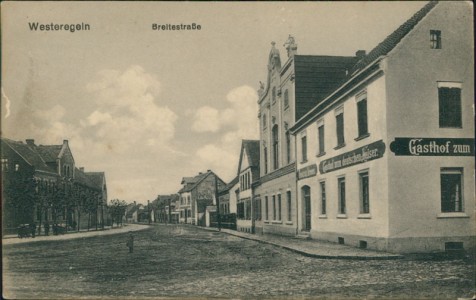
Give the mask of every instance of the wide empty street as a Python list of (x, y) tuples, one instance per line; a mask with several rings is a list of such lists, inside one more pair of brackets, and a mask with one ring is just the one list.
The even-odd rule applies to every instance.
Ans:
[(55, 240), (3, 245), (3, 296), (7, 298), (127, 298), (172, 297), (266, 298), (321, 297), (350, 298), (412, 298), (446, 299), (471, 298), (474, 292), (475, 273), (474, 263), (464, 259), (438, 260), (408, 258), (393, 260), (352, 260), (311, 258), (271, 245), (243, 239), (220, 232), (209, 231), (186, 225), (157, 225), (133, 233), (135, 238), (133, 253), (129, 253), (126, 244), (128, 233), (64, 240)]

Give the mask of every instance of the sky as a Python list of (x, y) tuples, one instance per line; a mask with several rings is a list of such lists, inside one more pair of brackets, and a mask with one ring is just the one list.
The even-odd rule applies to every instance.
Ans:
[[(266, 82), (268, 57), (272, 41), (276, 42), (283, 63), (288, 59), (283, 45), (291, 33), (298, 46), (297, 53), (305, 55), (334, 55), (351, 56), (361, 49), (368, 52), (423, 6), (425, 2), (200, 2), (2, 2), (2, 85), (1, 136), (18, 141), (33, 138), (36, 144), (60, 144), (68, 139), (77, 167), (84, 167), (86, 171), (105, 171), (108, 189), (108, 198), (145, 203), (161, 194), (177, 193), (182, 179), (211, 169), (227, 183), (236, 176), (242, 139), (259, 139), (257, 92), (260, 81)], [(33, 31), (28, 23), (42, 24), (90, 24), (90, 31)], [(201, 30), (152, 30), (153, 24), (193, 24), (201, 25)]]

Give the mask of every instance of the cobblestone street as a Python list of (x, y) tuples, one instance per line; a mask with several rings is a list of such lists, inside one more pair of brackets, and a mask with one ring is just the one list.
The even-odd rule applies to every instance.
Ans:
[(320, 259), (307, 257), (270, 245), (248, 240), (218, 232), (211, 232), (190, 226), (160, 225), (135, 233), (134, 253), (129, 254), (126, 245), (127, 233), (66, 240), (56, 240), (7, 245), (3, 245), (4, 261), (4, 298), (99, 298), (118, 297), (125, 298), (168, 297), (270, 298), (280, 297), (341, 298), (417, 298), (442, 299), (471, 298), (475, 291), (475, 270), (473, 262), (461, 260), (417, 260), (407, 259), (366, 261), (358, 260)]

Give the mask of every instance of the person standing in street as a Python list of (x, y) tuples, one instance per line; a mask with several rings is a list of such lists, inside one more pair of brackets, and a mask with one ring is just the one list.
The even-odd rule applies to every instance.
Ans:
[(129, 248), (129, 253), (132, 253), (133, 251), (134, 237), (132, 233), (133, 232), (130, 232), (126, 244)]

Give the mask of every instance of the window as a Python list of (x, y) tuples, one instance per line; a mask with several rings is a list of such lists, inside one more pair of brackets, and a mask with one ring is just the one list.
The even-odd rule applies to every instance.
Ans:
[(364, 171), (366, 172), (361, 172), (359, 175), (360, 195), (360, 213), (363, 214), (368, 214), (370, 213), (369, 206), (369, 176), (368, 171)]
[(290, 134), (288, 130), (286, 133), (286, 160), (288, 164), (290, 163), (291, 159), (291, 147)]
[(289, 107), (289, 94), (287, 88), (284, 93), (284, 107), (285, 109)]
[(190, 196), (187, 196), (187, 204), (190, 204), (191, 200), (190, 202)]
[(260, 198), (256, 198), (255, 200), (254, 198), (254, 219), (257, 220), (261, 220), (261, 200)]
[(265, 216), (266, 220), (269, 220), (269, 209), (268, 196), (265, 196)]
[(430, 30), (430, 48), (433, 49), (441, 49), (442, 45), (441, 44), (441, 31), (439, 30)]
[(244, 219), (245, 217), (245, 211), (244, 202), (239, 202), (237, 205), (237, 218), (240, 219)]
[(442, 181), (440, 182), (441, 188), (441, 212), (463, 212), (462, 186), (463, 172), (463, 168), (442, 168), (440, 176)]
[(291, 191), (287, 191), (286, 193), (287, 203), (287, 221), (292, 221), (292, 212), (291, 195)]
[(15, 164), (15, 171), (19, 171), (20, 165), (19, 164)]
[(268, 157), (267, 148), (265, 145), (263, 149), (264, 155), (264, 173), (267, 174), (268, 172)]
[(264, 130), (267, 126), (267, 119), (266, 114), (263, 114), (262, 121), (262, 125)]
[(278, 211), (277, 220), (281, 220), (282, 211), (281, 200), (281, 194), (278, 194), (277, 198), (278, 202), (277, 208), (278, 206)]
[(272, 133), (273, 131), (273, 166), (274, 170), (278, 169), (279, 167), (279, 144), (278, 127), (276, 124), (273, 128)]
[(8, 159), (4, 158), (1, 159), (2, 171), (8, 171)]
[(318, 184), (320, 184), (321, 192), (321, 214), (324, 215), (326, 214), (326, 191), (325, 182), (323, 181)]
[(319, 143), (318, 147), (319, 155), (323, 155), (325, 152), (325, 148), (324, 131), (324, 124), (323, 124), (319, 126), (318, 127), (318, 143)]
[(246, 212), (246, 220), (251, 220), (251, 199), (250, 199), (245, 202)]
[(272, 92), (272, 103), (274, 104), (276, 101), (276, 87), (273, 87)]
[(338, 179), (338, 199), (339, 201), (338, 206), (339, 214), (346, 214), (346, 208), (345, 189), (345, 178), (343, 177), (339, 178)]
[(273, 194), (272, 198), (273, 212), (273, 220), (276, 220), (276, 198)]
[(343, 110), (336, 115), (336, 125), (337, 143), (337, 147), (340, 147), (345, 145), (344, 134), (344, 115)]
[(368, 130), (367, 103), (367, 99), (365, 94), (365, 97), (358, 101), (357, 103), (358, 123), (358, 137), (363, 137), (367, 135), (368, 135)]
[(438, 85), (439, 109), (439, 124), (440, 128), (445, 127), (462, 128), (462, 118), (461, 95), (461, 83), (439, 82)]
[(307, 160), (307, 136), (303, 136), (301, 139), (301, 143), (302, 157), (302, 162), (306, 162)]

